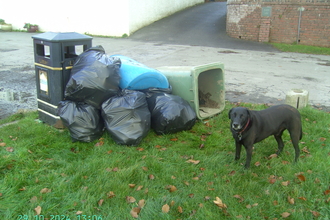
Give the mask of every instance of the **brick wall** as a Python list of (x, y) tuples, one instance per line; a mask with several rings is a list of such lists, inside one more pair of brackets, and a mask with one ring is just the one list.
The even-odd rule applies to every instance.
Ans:
[[(302, 44), (308, 45), (330, 47), (330, 0), (228, 0), (227, 5), (227, 32), (229, 36), (241, 39), (264, 42), (274, 42), (291, 43), (298, 42)], [(300, 32), (298, 33), (299, 16), (300, 18)], [(301, 15), (299, 10), (303, 8)]]

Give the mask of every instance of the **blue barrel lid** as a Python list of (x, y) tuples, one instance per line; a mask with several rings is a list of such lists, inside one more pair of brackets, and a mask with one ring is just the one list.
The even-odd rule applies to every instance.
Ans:
[(155, 88), (168, 89), (170, 86), (166, 76), (157, 70), (149, 67), (131, 58), (122, 55), (116, 54), (109, 57), (115, 57), (120, 58), (121, 62), (121, 66), (119, 72), (121, 77), (119, 85), (120, 89), (140, 90), (144, 90), (150, 88)]

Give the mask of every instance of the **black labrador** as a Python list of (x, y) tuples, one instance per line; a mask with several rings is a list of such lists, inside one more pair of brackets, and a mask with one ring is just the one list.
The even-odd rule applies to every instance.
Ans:
[(273, 134), (278, 144), (278, 149), (277, 153), (278, 155), (282, 152), (284, 145), (282, 138), (283, 131), (287, 129), (289, 131), (292, 142), (295, 149), (295, 161), (298, 160), (300, 152), (298, 144), (302, 137), (302, 132), (301, 117), (299, 111), (295, 108), (289, 105), (284, 105), (273, 106), (264, 110), (258, 111), (249, 110), (249, 109), (241, 107), (232, 108), (229, 112), (229, 119), (231, 119), (230, 128), (236, 144), (236, 149), (235, 160), (240, 159), (241, 148), (242, 144), (245, 148), (247, 154), (245, 168), (249, 168), (252, 156), (253, 144), (261, 141)]

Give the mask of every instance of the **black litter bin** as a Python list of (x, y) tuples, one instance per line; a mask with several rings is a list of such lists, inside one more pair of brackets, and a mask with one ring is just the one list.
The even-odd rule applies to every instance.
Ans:
[(92, 37), (74, 32), (59, 33), (51, 32), (44, 33), (32, 36), (34, 47), (35, 69), (36, 77), (37, 95), (39, 119), (54, 127), (59, 128), (64, 127), (59, 116), (57, 116), (57, 104), (64, 99), (64, 93), (65, 87), (70, 77), (71, 70), (77, 56), (84, 51), (88, 49), (92, 46)]

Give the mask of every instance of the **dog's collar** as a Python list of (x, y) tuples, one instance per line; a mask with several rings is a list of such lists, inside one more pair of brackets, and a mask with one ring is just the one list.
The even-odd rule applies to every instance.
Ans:
[(242, 133), (246, 130), (250, 123), (250, 119), (248, 117), (248, 120), (246, 124), (242, 130), (238, 132), (237, 133), (239, 140), (239, 142), (242, 138)]

